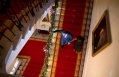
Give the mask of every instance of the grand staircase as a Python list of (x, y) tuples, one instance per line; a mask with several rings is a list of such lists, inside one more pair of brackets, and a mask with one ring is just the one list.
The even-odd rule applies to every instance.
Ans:
[(60, 50), (60, 43), (61, 35), (59, 34), (53, 34), (52, 41), (53, 45), (51, 47), (50, 53), (50, 57), (47, 59), (49, 60), (48, 64), (48, 68), (46, 72), (45, 71), (45, 76), (48, 77), (82, 77), (84, 63), (86, 51), (88, 38), (88, 35), (90, 27), (91, 17), (93, 5), (93, 0), (62, 0), (62, 2), (58, 4), (62, 6), (60, 7), (59, 5), (60, 12), (55, 14), (54, 23), (54, 29), (52, 30), (58, 30), (56, 29), (62, 30), (66, 30), (72, 33), (73, 37), (74, 38), (75, 38), (80, 35), (84, 37), (85, 39), (85, 41), (82, 49), (82, 53), (78, 53), (74, 52), (73, 47), (74, 43), (73, 41), (70, 45), (66, 45), (63, 50)]
[[(43, 67), (40, 75), (39, 68), (40, 70), (42, 66), (38, 65), (35, 65), (34, 62), (31, 62), (28, 67), (30, 69), (26, 69), (26, 73), (22, 74), (25, 76), (30, 77), (35, 77), (39, 76), (44, 77), (82, 77), (84, 63), (85, 59), (85, 55), (87, 46), (88, 38), (88, 34), (90, 27), (91, 17), (93, 5), (93, 0), (61, 0), (61, 3), (60, 1), (58, 7), (56, 10), (55, 17), (52, 24), (53, 24), (53, 30), (60, 29), (66, 30), (72, 33), (73, 37), (74, 38), (80, 35), (84, 37), (85, 39), (84, 45), (83, 46), (82, 53), (78, 53), (74, 52), (73, 47), (73, 41), (70, 45), (66, 45), (63, 50), (60, 50), (60, 43), (61, 35), (59, 34), (53, 34), (50, 42), (48, 41), (49, 43), (53, 42), (50, 45), (50, 52), (46, 53), (45, 56), (46, 57), (44, 63), (46, 62), (46, 63)], [(6, 41), (9, 45), (10, 43), (9, 47), (11, 52), (10, 53), (18, 47), (16, 46), (20, 43), (21, 39), (25, 39), (25, 37), (29, 30), (31, 32), (34, 22), (35, 24), (38, 19), (38, 17), (42, 16), (43, 13), (45, 13), (45, 10), (42, 10), (43, 8), (46, 9), (49, 7), (53, 0), (29, 0), (32, 1), (27, 3), (31, 4), (32, 3), (32, 5), (28, 7), (28, 6), (26, 2), (22, 2), (22, 8), (20, 5), (20, 1), (16, 2), (18, 5), (21, 11), (20, 12), (17, 8), (17, 11), (15, 5), (14, 0), (10, 0), (14, 3), (12, 6), (14, 10), (17, 14), (17, 15), (14, 19), (14, 15), (13, 11), (11, 15), (9, 14), (12, 19), (13, 17), (13, 22), (8, 16), (7, 18), (5, 14), (0, 14), (1, 20), (5, 22), (3, 23), (0, 23), (0, 32), (2, 32), (2, 34), (0, 36), (0, 50), (5, 51), (2, 49), (6, 46), (4, 42)], [(1, 66), (6, 58), (6, 63), (10, 55), (8, 55), (8, 51), (9, 53), (8, 49), (7, 51), (3, 57), (0, 61), (2, 61), (0, 64)], [(45, 6), (47, 1), (51, 2), (49, 5)], [(9, 27), (7, 29), (4, 24), (4, 23)], [(23, 24), (23, 28), (19, 23)], [(13, 31), (13, 33), (8, 31), (10, 28), (10, 31)], [(48, 68), (44, 70), (44, 67), (46, 67)], [(4, 35), (8, 37), (8, 38), (5, 37), (4, 36)], [(3, 52), (0, 54), (4, 54)], [(11, 10), (8, 11), (12, 11), (12, 8)], [(24, 1), (26, 0), (21, 0)], [(45, 7), (42, 6), (44, 5)], [(10, 38), (10, 40), (8, 39), (9, 38)], [(7, 58), (5, 57), (8, 56)], [(31, 70), (30, 72), (28, 71)], [(34, 72), (36, 73), (31, 73)], [(33, 12), (34, 10), (34, 14)], [(34, 15), (35, 13), (35, 17)], [(18, 16), (18, 20), (17, 18)], [(15, 36), (14, 34), (15, 32)], [(33, 70), (32, 68), (33, 66)]]

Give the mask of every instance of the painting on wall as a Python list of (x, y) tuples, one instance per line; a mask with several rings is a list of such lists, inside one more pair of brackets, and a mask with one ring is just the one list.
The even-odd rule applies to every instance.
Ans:
[(92, 55), (93, 57), (103, 50), (104, 49), (109, 45), (110, 45), (111, 41), (111, 34), (109, 20), (109, 14), (108, 10), (106, 10), (101, 17), (99, 21), (94, 29), (92, 33)]

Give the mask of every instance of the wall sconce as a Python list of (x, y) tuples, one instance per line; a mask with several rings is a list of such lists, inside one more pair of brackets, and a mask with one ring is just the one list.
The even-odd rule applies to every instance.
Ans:
[(43, 25), (40, 27), (44, 28), (47, 26)]

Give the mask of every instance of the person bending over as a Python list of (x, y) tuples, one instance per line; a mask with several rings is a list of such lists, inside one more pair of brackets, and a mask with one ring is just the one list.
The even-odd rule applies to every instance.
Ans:
[(65, 44), (70, 44), (72, 40), (72, 34), (69, 32), (65, 30), (56, 30), (50, 33), (57, 33), (55, 32), (61, 33), (62, 37), (61, 42), (61, 49), (63, 49)]

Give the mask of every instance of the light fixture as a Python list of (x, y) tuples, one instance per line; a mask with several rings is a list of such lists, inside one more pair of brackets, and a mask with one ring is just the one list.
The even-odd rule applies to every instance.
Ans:
[(43, 25), (40, 27), (44, 28), (47, 26)]

